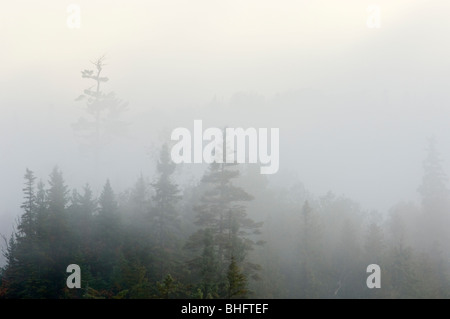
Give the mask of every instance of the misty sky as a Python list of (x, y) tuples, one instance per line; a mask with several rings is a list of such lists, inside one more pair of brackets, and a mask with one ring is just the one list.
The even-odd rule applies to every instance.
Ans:
[[(152, 152), (180, 125), (192, 129), (193, 119), (201, 119), (209, 126), (280, 127), (280, 172), (270, 178), (275, 183), (289, 185), (298, 180), (317, 196), (332, 191), (352, 198), (368, 209), (376, 209), (384, 213), (398, 201), (418, 201), (417, 188), (420, 184), (427, 137), (436, 136), (446, 172), (450, 172), (449, 77), (450, 61), (449, 24), (450, 5), (448, 1), (362, 0), (222, 1), (211, 0), (175, 1), (77, 1), (81, 8), (81, 29), (70, 29), (66, 26), (68, 1), (5, 1), (0, 12), (1, 65), (0, 92), (0, 149), (2, 153), (0, 171), (0, 233), (9, 232), (14, 219), (20, 211), (24, 170), (28, 167), (45, 180), (56, 163), (63, 171), (68, 184), (77, 187), (92, 181), (93, 171), (92, 158), (82, 153), (71, 126), (83, 113), (81, 104), (73, 101), (90, 83), (81, 78), (80, 70), (92, 68), (89, 62), (103, 54), (107, 55), (105, 74), (111, 79), (103, 88), (130, 102), (126, 118), (130, 124), (129, 135), (104, 151), (110, 155), (96, 174), (100, 180), (110, 176), (113, 187), (119, 190), (130, 186), (141, 172), (153, 176)], [(366, 25), (368, 4), (379, 4), (381, 8), (381, 29), (369, 29)], [(189, 170), (182, 170), (179, 175), (190, 174)]]

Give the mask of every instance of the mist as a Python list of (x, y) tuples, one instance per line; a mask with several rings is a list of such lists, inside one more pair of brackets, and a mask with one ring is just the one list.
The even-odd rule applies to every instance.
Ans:
[[(438, 241), (445, 270), (450, 270), (447, 235), (437, 229), (449, 221), (449, 194), (429, 204), (428, 199), (437, 197), (420, 191), (430, 174), (446, 183), (445, 172), (450, 172), (450, 142), (448, 77), (450, 49), (447, 38), (450, 31), (447, 14), (450, 4), (446, 1), (378, 1), (381, 10), (381, 28), (368, 28), (367, 3), (354, 0), (338, 1), (188, 1), (78, 1), (80, 12), (80, 28), (68, 28), (68, 2), (49, 0), (45, 4), (22, 1), (8, 2), (0, 13), (0, 35), (4, 44), (0, 54), (2, 62), (0, 134), (1, 166), (0, 234), (8, 238), (16, 231), (22, 212), (24, 175), (27, 168), (46, 184), (55, 165), (60, 169), (70, 192), (89, 183), (95, 198), (101, 197), (108, 178), (117, 198), (120, 213), (128, 228), (140, 223), (126, 198), (141, 175), (148, 185), (149, 212), (155, 209), (153, 184), (159, 177), (157, 166), (163, 144), (172, 147), (171, 132), (178, 127), (193, 129), (194, 120), (202, 120), (205, 127), (280, 128), (280, 166), (277, 174), (260, 176), (254, 165), (239, 165), (240, 177), (234, 182), (255, 198), (245, 204), (247, 214), (256, 222), (262, 222), (261, 235), (266, 244), (247, 253), (248, 259), (262, 266), (261, 277), (269, 276), (271, 268), (280, 279), (280, 288), (273, 278), (248, 284), (267, 298), (332, 297), (351, 297), (350, 288), (360, 285), (355, 278), (340, 293), (336, 283), (345, 281), (347, 269), (341, 260), (347, 252), (346, 248), (331, 245), (345, 227), (351, 228), (362, 250), (370, 224), (384, 232), (386, 247), (410, 247), (419, 257)], [(294, 248), (303, 243), (302, 212), (316, 212), (323, 244), (313, 248), (335, 267), (333, 271), (320, 270), (332, 277), (329, 288), (311, 288), (310, 296), (288, 285), (298, 261), (306, 258)], [(76, 101), (89, 88), (95, 89), (95, 81), (82, 77), (82, 70), (96, 70), (95, 61), (104, 56), (101, 75), (109, 79), (100, 86), (105, 95), (111, 92), (127, 107), (110, 118), (123, 126), (111, 126), (103, 141), (84, 136), (75, 127), (80, 118), (93, 118), (86, 110), (86, 100)], [(174, 204), (184, 226), (177, 245), (182, 246), (197, 229), (195, 211), (207, 186), (201, 181), (210, 168), (205, 164), (178, 164), (170, 179), (179, 187), (181, 199)], [(430, 155), (438, 163), (443, 176), (437, 177), (426, 168)], [(401, 220), (403, 239), (396, 239), (397, 231), (390, 233), (397, 217)], [(270, 264), (262, 252), (280, 257), (280, 263)], [(436, 216), (425, 231), (418, 226), (431, 215)], [(365, 260), (351, 265), (365, 276)], [(390, 292), (389, 297), (406, 297), (403, 288)], [(183, 250), (178, 260), (188, 261), (190, 255)], [(441, 296), (448, 296), (450, 286), (444, 286)], [(7, 258), (1, 256), (0, 265), (7, 265)], [(177, 279), (187, 279), (188, 275), (180, 272)], [(310, 262), (320, 262), (308, 255)], [(292, 241), (288, 248), (282, 244)]]

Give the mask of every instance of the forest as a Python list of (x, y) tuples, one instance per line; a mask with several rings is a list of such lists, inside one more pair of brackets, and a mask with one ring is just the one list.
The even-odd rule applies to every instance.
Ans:
[[(381, 299), (450, 298), (450, 191), (448, 177), (450, 166), (450, 91), (448, 87), (450, 45), (448, 45), (450, 1), (379, 1), (378, 5), (357, 1), (137, 1), (80, 1), (79, 5), (50, 0), (45, 3), (10, 1), (0, 13), (2, 49), (0, 137), (0, 299), (155, 299), (183, 299), (180, 303), (211, 303), (207, 299)], [(239, 137), (236, 149), (227, 149), (227, 136)], [(67, 284), (78, 268), (80, 287)], [(369, 279), (377, 273), (377, 285), (371, 287)]]
[[(385, 215), (364, 210), (353, 200), (330, 192), (323, 196), (314, 196), (300, 184), (288, 189), (272, 187), (256, 165), (210, 164), (199, 183), (178, 186), (173, 177), (176, 166), (171, 160), (167, 143), (160, 148), (155, 178), (140, 175), (133, 186), (121, 193), (114, 193), (114, 186), (107, 180), (100, 195), (96, 199), (88, 183), (82, 190), (71, 189), (65, 183), (62, 170), (55, 166), (46, 183), (36, 177), (32, 170), (27, 169), (24, 178), (22, 213), (9, 239), (4, 236), (3, 253), (7, 261), (0, 274), (0, 298), (85, 298), (89, 299), (158, 298), (450, 298), (449, 234), (446, 228), (449, 222), (449, 195), (446, 175), (434, 140), (430, 139), (425, 160), (422, 183), (417, 187), (422, 199), (420, 205), (399, 202)], [(81, 269), (81, 289), (69, 289), (66, 285), (66, 266), (77, 263)], [(381, 269), (381, 289), (369, 289), (366, 284), (366, 266), (377, 263)]]

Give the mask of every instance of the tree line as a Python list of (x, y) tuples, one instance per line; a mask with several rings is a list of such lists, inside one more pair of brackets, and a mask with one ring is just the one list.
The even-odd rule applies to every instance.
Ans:
[[(181, 187), (173, 180), (176, 165), (172, 163), (167, 145), (162, 146), (156, 166), (158, 175), (152, 183), (142, 175), (127, 191), (116, 194), (108, 180), (97, 199), (88, 184), (81, 191), (68, 189), (60, 169), (56, 168), (51, 172), (47, 185), (37, 179), (33, 172), (27, 169), (24, 178), (22, 213), (11, 237), (5, 238), (4, 253), (7, 263), (0, 271), (0, 298), (309, 298), (448, 298), (450, 294), (450, 237), (447, 229), (450, 219), (450, 205), (447, 178), (434, 142), (430, 141), (421, 185), (417, 187), (422, 199), (421, 203), (398, 203), (385, 215), (362, 209), (359, 204), (344, 196), (337, 196), (330, 192), (322, 196), (314, 196), (299, 183), (277, 187), (271, 186), (255, 165), (211, 164), (197, 184)], [(81, 269), (81, 289), (66, 288), (66, 266), (77, 263)], [(381, 269), (381, 289), (368, 289), (366, 268), (369, 264), (378, 264)]]

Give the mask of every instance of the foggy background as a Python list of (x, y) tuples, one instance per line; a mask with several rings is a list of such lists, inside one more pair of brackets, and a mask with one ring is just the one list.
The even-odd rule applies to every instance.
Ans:
[[(280, 171), (268, 177), (272, 185), (292, 185), (300, 181), (312, 194), (323, 195), (330, 190), (359, 202), (365, 210), (376, 210), (383, 214), (400, 201), (417, 201), (427, 137), (436, 136), (444, 167), (448, 173), (450, 156), (449, 95), (449, 1), (375, 1), (381, 8), (381, 29), (371, 29), (366, 26), (368, 1), (355, 0), (351, 1), (236, 1), (78, 1), (81, 11), (81, 29), (69, 29), (66, 25), (68, 0), (43, 2), (15, 1), (4, 2), (0, 14), (1, 59), (0, 96), (0, 144), (1, 154), (0, 179), (0, 233), (8, 235), (21, 211), (23, 175), (27, 167), (45, 180), (55, 164), (60, 167), (69, 186), (79, 187), (89, 182), (97, 196), (107, 176), (117, 192), (131, 185), (141, 172), (152, 177), (154, 152), (162, 143), (168, 140), (173, 129), (182, 126), (192, 130), (194, 119), (203, 119), (203, 127), (280, 127)], [(122, 118), (129, 123), (127, 135), (114, 141), (103, 150), (100, 162), (96, 167), (92, 155), (83, 151), (71, 125), (83, 114), (83, 103), (73, 101), (90, 84), (81, 77), (80, 71), (93, 68), (90, 62), (106, 53), (104, 73), (110, 80), (101, 87), (106, 92), (113, 91), (130, 106)], [(176, 175), (181, 182), (200, 179), (202, 170), (193, 164), (179, 168)]]

